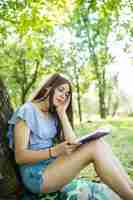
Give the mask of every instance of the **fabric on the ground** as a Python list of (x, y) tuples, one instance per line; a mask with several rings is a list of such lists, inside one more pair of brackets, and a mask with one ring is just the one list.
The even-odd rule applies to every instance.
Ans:
[(29, 193), (24, 192), (21, 198), (21, 200), (118, 200), (120, 199), (116, 196), (118, 195), (112, 197), (112, 194), (110, 189), (105, 185), (101, 183), (97, 183), (89, 181), (82, 179), (75, 179), (72, 181), (63, 188), (62, 191), (58, 192), (51, 193), (47, 194), (39, 194), (37, 195)]

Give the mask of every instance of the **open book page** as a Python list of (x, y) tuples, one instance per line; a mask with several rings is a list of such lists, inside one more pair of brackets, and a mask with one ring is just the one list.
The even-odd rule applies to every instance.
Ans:
[(109, 134), (111, 131), (111, 129), (109, 128), (99, 128), (97, 129), (93, 132), (85, 135), (86, 136), (81, 137), (78, 139), (77, 140), (78, 143), (83, 144), (87, 143), (93, 140), (99, 139), (99, 138)]

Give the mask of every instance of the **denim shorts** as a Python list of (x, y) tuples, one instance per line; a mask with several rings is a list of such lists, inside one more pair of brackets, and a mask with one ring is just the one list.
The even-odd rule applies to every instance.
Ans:
[(57, 158), (51, 158), (47, 160), (43, 160), (38, 162), (34, 164), (25, 164), (20, 166), (20, 174), (22, 178), (23, 183), (26, 188), (33, 193), (41, 193), (43, 188), (42, 189), (45, 179), (45, 177), (43, 175), (44, 172), (46, 167), (56, 159)]

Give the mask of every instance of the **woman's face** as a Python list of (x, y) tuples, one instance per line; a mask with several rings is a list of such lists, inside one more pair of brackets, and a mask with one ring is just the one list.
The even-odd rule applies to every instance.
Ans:
[(67, 84), (63, 84), (57, 87), (55, 90), (53, 98), (53, 105), (56, 107), (60, 105), (61, 104), (65, 103), (70, 95), (70, 88), (68, 84), (66, 83)]

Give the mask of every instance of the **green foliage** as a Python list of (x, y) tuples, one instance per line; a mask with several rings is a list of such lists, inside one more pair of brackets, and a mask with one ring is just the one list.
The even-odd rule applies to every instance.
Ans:
[[(1, 59), (0, 70), (1, 75), (4, 78), (10, 93), (14, 106), (23, 103), (26, 99), (28, 93), (34, 85), (41, 77), (49, 72), (57, 71), (61, 68), (61, 64), (62, 56), (58, 48), (48, 42), (48, 37), (52, 36), (54, 26), (57, 22), (59, 16), (56, 17), (58, 8), (60, 10), (60, 14), (65, 9), (67, 5), (66, 1), (54, 1), (53, 3), (50, 1), (45, 2), (41, 0), (35, 1), (30, 0), (26, 1), (9, 1), (8, 0), (1, 2), (0, 7), (1, 7), (0, 12), (1, 19), (0, 22), (2, 25), (0, 29), (0, 40), (1, 38), (0, 47), (0, 55)], [(53, 68), (50, 70), (51, 66)]]
[[(97, 0), (92, 1), (82, 0), (71, 1), (63, 0), (51, 0), (47, 1), (39, 0), (24, 0), (20, 1), (12, 0), (4, 0), (0, 2), (0, 74), (5, 80), (10, 92), (15, 105), (22, 103), (28, 96), (28, 92), (36, 85), (43, 75), (55, 72), (60, 72), (69, 76), (73, 83), (77, 97), (79, 107), (83, 107), (80, 104), (81, 98), (94, 80), (97, 84), (97, 93), (99, 96), (99, 105), (105, 105), (98, 110), (104, 109), (107, 114), (107, 100), (111, 92), (108, 92), (108, 89), (111, 84), (106, 76), (109, 64), (113, 61), (113, 59), (109, 51), (108, 43), (109, 35), (117, 29), (118, 31), (116, 35), (121, 39), (128, 33), (131, 42), (132, 32), (132, 22), (129, 18), (126, 23), (123, 18), (124, 14), (127, 10), (131, 15), (132, 7), (132, 3), (127, 0), (109, 0), (105, 1)], [(55, 39), (55, 35), (60, 34), (60, 31), (64, 31), (66, 28), (70, 35), (68, 39), (64, 32), (63, 38), (59, 38)], [(124, 49), (129, 51), (129, 42)], [(119, 28), (115, 25), (119, 25)], [(67, 44), (67, 49), (65, 46)]]

